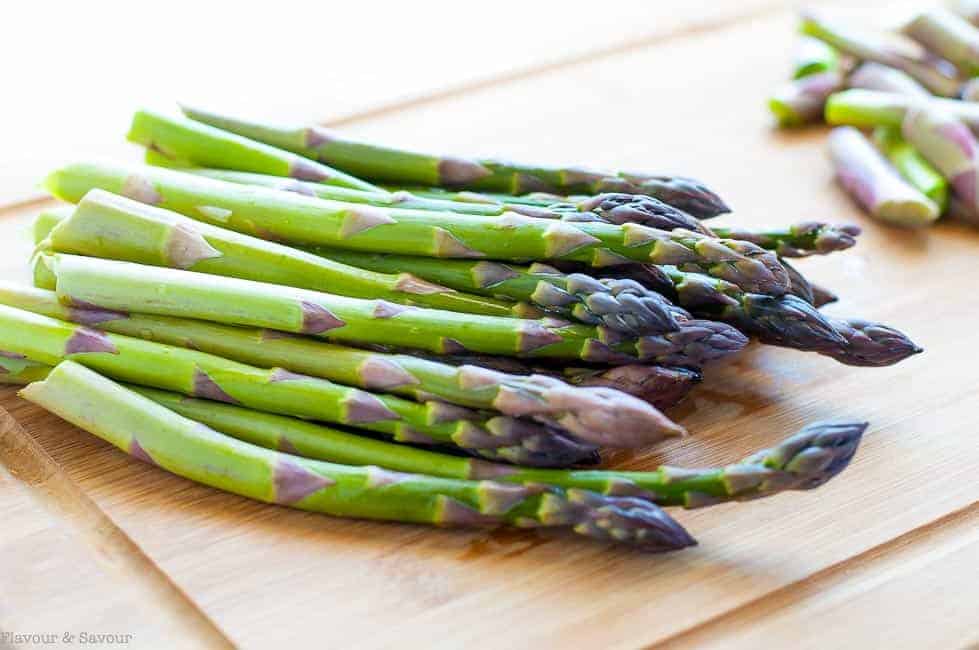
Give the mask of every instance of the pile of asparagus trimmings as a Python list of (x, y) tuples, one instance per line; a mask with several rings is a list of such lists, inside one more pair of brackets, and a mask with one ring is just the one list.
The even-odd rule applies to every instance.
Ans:
[(678, 549), (695, 543), (661, 506), (701, 507), (820, 486), (848, 465), (866, 425), (858, 422), (816, 424), (739, 462), (724, 467), (627, 472), (568, 468), (596, 463), (600, 447), (641, 448), (684, 431), (658, 410), (673, 405), (696, 383), (705, 364), (743, 349), (750, 335), (771, 344), (817, 352), (851, 365), (893, 364), (920, 350), (902, 333), (877, 323), (826, 317), (816, 308), (834, 299), (784, 260), (851, 247), (855, 230), (811, 223), (765, 232), (707, 226), (702, 220), (727, 210), (702, 184), (688, 179), (533, 167), (497, 161), (437, 157), (369, 145), (317, 127), (282, 130), (186, 109), (189, 118), (137, 112), (128, 137), (146, 148), (153, 167), (82, 163), (58, 168), (46, 181), (52, 194), (72, 204), (45, 211), (36, 222), (35, 287), (0, 286), (0, 357), (6, 382), (32, 383), (22, 395), (138, 457), (184, 477), (261, 500), (333, 514), (446, 525), (554, 526), (655, 551)]
[[(902, 27), (903, 36), (868, 32), (806, 13), (801, 20), (802, 38), (794, 72), (796, 78), (774, 93), (769, 105), (781, 123), (788, 126), (821, 121), (840, 126), (831, 132), (829, 144), (831, 157), (839, 182), (872, 217), (904, 226), (925, 226), (944, 215), (979, 225), (979, 145), (973, 132), (979, 129), (979, 80), (973, 77), (979, 72), (979, 1), (955, 2), (951, 9), (933, 8), (916, 15)], [(872, 129), (871, 140), (855, 127)]]

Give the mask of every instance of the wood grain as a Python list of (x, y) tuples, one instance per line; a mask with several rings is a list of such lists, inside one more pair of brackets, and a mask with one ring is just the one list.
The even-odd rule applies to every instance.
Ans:
[[(234, 642), (242, 646), (483, 648), (510, 647), (860, 647), (885, 639), (889, 647), (962, 647), (976, 642), (978, 463), (974, 426), (979, 380), (972, 366), (979, 343), (979, 297), (972, 287), (979, 233), (947, 224), (919, 233), (894, 230), (866, 221), (832, 183), (821, 130), (774, 134), (762, 99), (784, 77), (794, 26), (789, 11), (718, 23), (671, 38), (614, 49), (639, 34), (633, 26), (600, 57), (570, 58), (565, 65), (544, 59), (534, 74), (512, 74), (505, 83), (473, 84), (426, 99), (381, 106), (355, 128), (369, 136), (445, 151), (503, 153), (516, 158), (574, 161), (696, 174), (716, 186), (737, 210), (730, 222), (763, 226), (808, 219), (859, 222), (867, 231), (853, 252), (804, 262), (805, 272), (844, 296), (830, 313), (882, 320), (906, 330), (927, 352), (891, 369), (850, 368), (817, 356), (758, 346), (709, 371), (705, 384), (673, 414), (695, 435), (650, 450), (610, 456), (613, 466), (641, 469), (663, 463), (699, 465), (735, 460), (818, 418), (866, 418), (872, 425), (859, 455), (846, 474), (821, 490), (676, 515), (702, 542), (701, 547), (659, 558), (550, 535), (429, 530), (421, 527), (331, 519), (267, 506), (202, 488), (139, 463), (1, 390), (0, 402), (83, 494)], [(36, 204), (0, 210), (0, 272), (26, 278), (22, 262), (29, 249), (25, 231)]]

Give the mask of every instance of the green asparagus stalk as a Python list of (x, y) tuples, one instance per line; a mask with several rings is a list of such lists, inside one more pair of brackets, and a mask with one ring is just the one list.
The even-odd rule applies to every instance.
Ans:
[(727, 328), (704, 323), (698, 331), (687, 327), (675, 336), (669, 334), (632, 339), (610, 339), (611, 332), (552, 319), (526, 320), (472, 315), (415, 308), (400, 308), (384, 301), (369, 301), (249, 281), (99, 259), (57, 254), (40, 258), (54, 277), (56, 289), (62, 302), (92, 304), (103, 308), (189, 318), (291, 332), (365, 344), (396, 345), (444, 353), (473, 353), (535, 356), (617, 363), (637, 359), (671, 363), (679, 344), (687, 357), (694, 352), (684, 349), (695, 346), (698, 357), (710, 360), (741, 349), (746, 341)]
[(941, 110), (925, 105), (910, 108), (905, 118), (902, 128), (902, 135), (922, 156), (936, 167), (949, 182), (953, 193), (963, 206), (975, 214), (979, 214), (979, 192), (976, 187), (979, 180), (979, 143), (967, 127), (953, 116)]
[[(128, 389), (180, 415), (245, 442), (307, 458), (355, 466), (376, 466), (389, 470), (461, 480), (491, 479), (496, 481), (526, 485), (545, 484), (566, 489), (582, 489), (610, 496), (627, 496), (644, 499), (658, 505), (695, 508), (772, 496), (785, 491), (813, 489), (825, 483), (845, 469), (855, 453), (866, 423), (819, 423), (811, 425), (772, 448), (754, 453), (740, 462), (720, 467), (695, 470), (666, 466), (647, 472), (596, 470), (564, 470), (519, 468), (373, 440), (303, 420), (259, 412), (228, 404), (185, 397), (164, 391), (127, 384)], [(25, 383), (43, 380), (52, 368), (36, 365), (44, 369), (39, 378), (18, 377)]]
[(43, 380), (51, 370), (51, 366), (32, 361), (21, 355), (0, 350), (0, 384), (24, 385), (36, 381)]
[(943, 214), (947, 208), (949, 188), (946, 180), (936, 168), (930, 163), (911, 145), (903, 137), (899, 128), (882, 126), (875, 129), (873, 133), (873, 140), (876, 145), (905, 180), (935, 203)]
[(167, 163), (168, 159), (151, 150), (147, 150), (146, 162), (213, 179), (245, 185), (255, 185), (319, 198), (378, 206), (492, 216), (503, 216), (509, 211), (530, 217), (571, 221), (602, 221), (615, 224), (634, 223), (662, 229), (684, 228), (706, 234), (711, 233), (698, 219), (652, 197), (623, 194), (604, 194), (572, 200), (560, 197), (547, 201), (517, 200), (512, 197), (506, 197), (499, 201), (446, 200), (441, 198), (428, 198), (403, 190), (382, 193), (353, 190), (281, 177), (228, 170), (194, 167), (182, 167)]
[[(550, 167), (490, 159), (473, 159), (449, 156), (440, 156), (395, 149), (355, 140), (319, 126), (297, 127), (277, 127), (228, 117), (183, 106), (184, 113), (192, 119), (326, 163), (365, 178), (405, 185), (422, 185), (501, 192), (514, 195), (536, 192), (568, 194), (581, 193), (590, 195), (612, 192), (647, 195), (665, 202), (696, 216), (701, 212), (713, 213), (710, 217), (729, 210), (715, 194), (698, 182), (689, 179), (598, 171), (576, 167)], [(682, 205), (669, 200), (688, 196)], [(699, 211), (687, 210), (688, 205), (698, 205)]]
[(335, 249), (311, 249), (319, 254), (353, 265), (378, 271), (405, 269), (422, 278), (460, 289), (523, 300), (551, 311), (570, 311), (569, 315), (585, 323), (600, 322), (605, 329), (641, 338), (640, 347), (646, 350), (645, 360), (663, 364), (699, 367), (743, 348), (748, 341), (732, 328), (719, 323), (696, 319), (661, 296), (628, 279), (612, 279), (598, 280), (580, 273), (564, 274), (552, 267), (537, 263), (527, 267), (488, 262), (448, 261), (397, 255), (379, 255)]
[[(641, 199), (648, 197), (654, 198), (698, 219), (705, 220), (730, 211), (720, 198), (698, 181), (691, 178), (647, 175), (621, 172), (621, 176), (628, 176), (636, 185), (646, 188), (647, 192), (637, 196)], [(422, 186), (386, 186), (390, 192), (405, 191), (417, 196), (461, 202), (482, 203), (495, 203), (514, 206), (519, 205), (543, 208), (554, 206), (561, 209), (569, 204), (577, 206), (593, 197), (577, 195), (564, 195), (542, 192), (536, 192), (519, 196), (489, 192), (458, 191)]]
[(731, 284), (698, 274), (686, 273), (670, 267), (647, 267), (646, 284), (667, 292), (671, 286), (678, 303), (690, 309), (694, 314), (723, 320), (734, 324), (746, 333), (756, 337), (763, 343), (823, 354), (847, 365), (866, 366), (883, 366), (892, 365), (923, 351), (903, 333), (882, 324), (856, 319), (825, 318), (809, 304), (795, 296), (772, 297), (747, 294)]
[(779, 86), (769, 99), (769, 108), (781, 127), (795, 127), (822, 121), (826, 102), (830, 95), (844, 88), (844, 78), (840, 72), (832, 71), (793, 79)]
[[(516, 272), (496, 263), (399, 256), (370, 265), (371, 254), (331, 249), (328, 259), (190, 220), (177, 214), (94, 189), (85, 196), (74, 214), (48, 214), (35, 229), (45, 249), (198, 271), (326, 291), (349, 296), (387, 298), (399, 303), (445, 308), (472, 313), (526, 317), (538, 316), (528, 302), (588, 324), (600, 325), (629, 335), (658, 334), (680, 329), (671, 310), (677, 309), (664, 298), (634, 283), (618, 282), (601, 283), (583, 274), (570, 279), (549, 277), (553, 283), (523, 282), (528, 288), (519, 304), (460, 292), (475, 287), (486, 297), (495, 293), (477, 285), (495, 280), (473, 269), (502, 275), (502, 283), (513, 287)], [(398, 287), (413, 288), (440, 287), (447, 300), (425, 300), (432, 293), (421, 293), (422, 301), (414, 301), (414, 293), (399, 291)], [(451, 284), (439, 285), (425, 279), (445, 275)], [(199, 257), (202, 251), (218, 257), (205, 257), (188, 266), (189, 257)], [(414, 266), (420, 267), (421, 275), (412, 275)], [(340, 263), (346, 259), (360, 268)], [(64, 217), (55, 230), (53, 222)]]
[(940, 7), (934, 7), (920, 13), (904, 27), (903, 32), (931, 52), (954, 64), (967, 78), (979, 75), (979, 30), (964, 19)]
[(840, 70), (840, 58), (838, 53), (835, 49), (818, 39), (803, 35), (799, 38), (793, 58), (793, 78), (795, 79), (827, 72), (835, 72)]
[(861, 133), (852, 127), (837, 127), (830, 133), (829, 142), (830, 154), (839, 183), (871, 216), (895, 225), (910, 227), (920, 227), (933, 223), (940, 215), (939, 208), (934, 202), (904, 180)]
[(268, 174), (368, 191), (382, 191), (378, 187), (325, 165), (277, 148), (182, 117), (172, 117), (149, 111), (143, 110), (135, 113), (127, 139), (170, 157), (188, 161), (192, 164)]
[(384, 274), (359, 269), (279, 244), (192, 220), (179, 214), (96, 189), (86, 194), (72, 214), (55, 226), (41, 246), (50, 250), (195, 271), (203, 273), (248, 279), (356, 297), (381, 299), (400, 304), (491, 316), (542, 317), (542, 313), (528, 305), (463, 293), (425, 281), (404, 272)]
[(333, 515), (443, 525), (480, 526), (508, 524), (526, 527), (551, 526), (568, 528), (588, 537), (634, 545), (648, 551), (676, 550), (696, 543), (685, 531), (656, 505), (640, 499), (601, 496), (588, 491), (508, 485), (496, 482), (449, 479), (328, 463), (266, 449), (232, 438), (177, 413), (78, 364), (67, 361), (55, 368), (46, 379), (23, 388), (21, 396), (99, 437), (140, 460), (192, 480), (253, 499)]
[(872, 62), (867, 62), (860, 65), (849, 77), (847, 85), (851, 88), (901, 94), (924, 99), (933, 97), (930, 92), (905, 72), (888, 66)]
[(821, 222), (801, 222), (784, 228), (753, 230), (736, 227), (713, 227), (714, 232), (720, 237), (748, 241), (766, 249), (775, 251), (780, 258), (793, 258), (827, 254), (848, 249), (856, 244), (856, 237), (862, 232), (858, 226), (851, 224), (832, 224)]
[[(260, 367), (276, 367), (373, 391), (403, 395), (420, 401), (437, 400), (484, 410), (494, 410), (513, 417), (538, 417), (558, 424), (579, 439), (614, 435), (620, 439), (643, 439), (651, 431), (673, 427), (658, 411), (628, 396), (607, 390), (572, 387), (552, 377), (534, 374), (532, 369), (519, 369), (527, 377), (505, 372), (493, 372), (462, 363), (460, 367), (409, 355), (388, 354), (344, 347), (303, 337), (290, 337), (272, 332), (183, 319), (71, 307), (61, 304), (53, 292), (14, 284), (0, 283), (0, 304), (61, 320), (82, 324), (118, 334), (196, 350)], [(669, 398), (683, 389), (682, 377), (666, 376), (647, 388)], [(578, 385), (602, 386), (608, 384), (582, 382)]]
[(949, 97), (957, 96), (961, 82), (954, 67), (947, 63), (924, 57), (914, 58), (907, 56), (892, 49), (875, 34), (868, 34), (857, 31), (824, 19), (811, 12), (802, 15), (800, 29), (804, 34), (820, 39), (841, 52), (863, 61), (871, 61), (902, 70), (937, 95)]
[(912, 96), (890, 92), (880, 92), (871, 90), (854, 89), (833, 94), (827, 102), (826, 119), (829, 124), (849, 125), (861, 128), (881, 126), (901, 127), (910, 108), (922, 103), (956, 118), (965, 124), (973, 131), (979, 131), (979, 104), (954, 99), (932, 98), (926, 101)]
[(663, 333), (680, 329), (677, 318), (689, 317), (658, 293), (647, 290), (637, 283), (611, 280), (600, 281), (584, 274), (565, 274), (543, 263), (526, 266), (483, 261), (447, 260), (400, 255), (385, 255), (335, 249), (311, 249), (320, 255), (349, 265), (382, 273), (400, 269), (428, 281), (466, 292), (524, 302), (571, 317), (584, 323), (600, 325), (636, 336), (646, 333)]
[(572, 223), (512, 215), (507, 217), (455, 216), (451, 213), (402, 210), (328, 201), (263, 188), (237, 185), (154, 167), (125, 168), (101, 164), (75, 164), (61, 168), (48, 177), (47, 186), (57, 197), (76, 203), (89, 189), (98, 188), (178, 212), (193, 218), (258, 237), (302, 245), (320, 245), (377, 252), (391, 252), (435, 257), (484, 258), (516, 261), (523, 260), (562, 259), (587, 262), (598, 266), (636, 261), (680, 264), (707, 272), (756, 292), (778, 295), (786, 290), (787, 278), (775, 255), (749, 243), (710, 237), (683, 230), (668, 232), (632, 224)]
[(349, 425), (392, 436), (395, 440), (426, 444), (449, 443), (485, 457), (533, 465), (562, 466), (592, 457), (594, 446), (571, 439), (553, 427), (503, 416), (483, 415), (462, 407), (438, 402), (419, 403), (388, 395), (382, 395), (277, 368), (262, 369), (201, 352), (104, 332), (0, 305), (0, 350), (53, 366), (69, 358), (118, 380), (246, 406), (253, 409)]

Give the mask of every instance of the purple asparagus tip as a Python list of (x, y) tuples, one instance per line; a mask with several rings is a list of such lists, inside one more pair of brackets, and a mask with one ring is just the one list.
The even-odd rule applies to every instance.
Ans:
[(582, 490), (572, 489), (567, 491), (568, 501), (582, 509), (574, 525), (575, 532), (592, 538), (630, 545), (647, 552), (666, 552), (680, 550), (697, 544), (696, 540), (677, 522), (661, 508), (648, 500), (632, 497), (609, 497)]
[(832, 357), (845, 364), (849, 365), (879, 367), (893, 365), (909, 357), (925, 351), (903, 333), (883, 324), (857, 319), (831, 321), (846, 341), (845, 346), (816, 350), (821, 353)]
[(743, 463), (761, 465), (768, 469), (789, 474), (788, 485), (773, 485), (768, 491), (779, 491), (783, 489), (808, 490), (821, 486), (842, 472), (850, 463), (868, 426), (868, 422), (820, 422), (811, 424), (773, 448), (761, 451), (746, 459)]

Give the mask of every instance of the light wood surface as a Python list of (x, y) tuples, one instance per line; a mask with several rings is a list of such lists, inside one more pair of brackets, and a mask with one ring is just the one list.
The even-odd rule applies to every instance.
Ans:
[[(830, 312), (894, 323), (926, 348), (926, 353), (889, 369), (850, 368), (825, 358), (758, 346), (708, 371), (705, 383), (674, 413), (694, 435), (653, 449), (611, 456), (614, 466), (639, 469), (663, 463), (698, 465), (734, 460), (818, 418), (866, 418), (872, 425), (848, 473), (819, 491), (675, 515), (702, 541), (694, 550), (668, 556), (649, 556), (549, 534), (451, 531), (327, 518), (255, 503), (196, 485), (141, 464), (15, 397), (13, 389), (0, 389), (0, 406), (11, 414), (0, 437), (0, 517), (0, 631), (64, 632), (88, 627), (136, 634), (132, 647), (220, 647), (451, 648), (832, 647), (957, 648), (979, 643), (979, 496), (975, 414), (979, 405), (979, 375), (973, 370), (979, 342), (979, 296), (974, 288), (979, 232), (945, 224), (922, 233), (898, 231), (867, 222), (832, 183), (822, 128), (791, 134), (773, 134), (763, 100), (784, 75), (793, 37), (792, 13), (762, 3), (709, 3), (715, 14), (695, 11), (698, 3), (621, 3), (621, 21), (603, 15), (555, 16), (524, 2), (548, 35), (536, 45), (453, 61), (435, 75), (430, 51), (406, 53), (407, 79), (366, 56), (381, 84), (323, 65), (322, 88), (289, 92), (285, 83), (258, 108), (269, 116), (312, 119), (347, 114), (348, 128), (381, 139), (446, 151), (499, 153), (534, 160), (575, 161), (694, 174), (716, 187), (737, 210), (727, 221), (757, 226), (816, 219), (859, 222), (867, 230), (856, 250), (801, 264), (805, 272), (844, 297)], [(27, 228), (40, 203), (0, 206), (0, 273), (26, 279)], [(137, 92), (110, 91), (112, 118), (99, 119), (91, 136), (70, 127), (68, 155), (81, 155), (84, 143), (113, 154)], [(57, 138), (19, 140), (3, 157), (48, 164), (67, 152)], [(212, 92), (207, 98), (247, 104), (251, 91), (211, 88), (200, 74), (187, 86)], [(30, 197), (31, 186), (5, 176), (0, 195)], [(172, 51), (162, 44), (146, 54), (147, 65), (160, 67)], [(178, 95), (177, 74), (154, 87), (160, 98)], [(487, 25), (522, 27), (512, 14), (489, 16)], [(340, 30), (337, 37), (347, 46), (375, 47)], [(349, 93), (330, 92), (337, 80), (350, 82)], [(189, 49), (173, 54), (190, 63)]]

